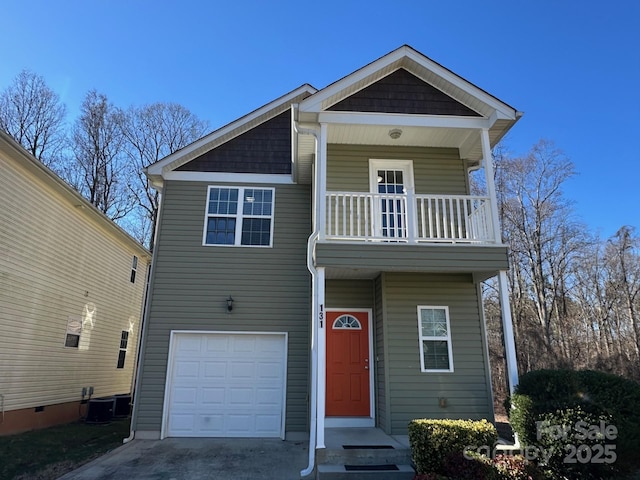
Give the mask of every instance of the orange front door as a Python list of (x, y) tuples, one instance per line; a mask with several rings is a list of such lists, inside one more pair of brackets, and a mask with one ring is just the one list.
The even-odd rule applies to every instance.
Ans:
[(368, 314), (364, 312), (327, 312), (326, 353), (326, 416), (370, 416), (370, 371), (368, 322)]

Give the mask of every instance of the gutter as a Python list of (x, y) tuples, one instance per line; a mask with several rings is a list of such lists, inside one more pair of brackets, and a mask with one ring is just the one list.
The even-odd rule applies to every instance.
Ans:
[[(309, 448), (308, 466), (304, 469), (300, 471), (300, 476), (305, 477), (311, 475), (315, 468), (315, 453), (317, 441), (317, 381), (318, 349), (317, 344), (318, 334), (317, 289), (316, 281), (317, 271), (314, 265), (314, 261), (315, 245), (319, 235), (315, 213), (315, 208), (318, 204), (318, 190), (317, 188), (319, 171), (318, 173), (317, 162), (314, 166), (314, 183), (313, 185), (315, 198), (313, 216), (314, 229), (308, 239), (307, 254), (307, 266), (312, 278), (312, 293), (311, 346), (311, 381), (310, 404), (310, 425)], [(307, 135), (314, 135), (316, 143), (316, 153), (318, 148), (318, 131), (314, 128), (303, 128), (299, 126), (295, 115), (297, 111), (298, 104), (292, 104), (292, 122), (294, 131), (298, 134)]]

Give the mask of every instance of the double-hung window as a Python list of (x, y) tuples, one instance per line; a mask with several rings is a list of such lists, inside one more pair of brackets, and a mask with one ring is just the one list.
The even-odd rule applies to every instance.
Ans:
[(453, 364), (449, 312), (448, 307), (444, 306), (418, 306), (418, 317), (419, 341), (421, 368), (421, 372), (453, 372)]
[(228, 187), (210, 186), (208, 190), (207, 205), (203, 241), (204, 245), (257, 246), (268, 247), (272, 246), (274, 199), (275, 193), (273, 188), (235, 187)]

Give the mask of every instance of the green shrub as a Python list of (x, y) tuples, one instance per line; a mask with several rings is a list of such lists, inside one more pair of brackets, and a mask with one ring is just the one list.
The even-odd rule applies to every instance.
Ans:
[(412, 459), (419, 474), (426, 473), (444, 473), (443, 469), (444, 461), (453, 454), (462, 454), (469, 447), (487, 446), (492, 449), (498, 438), (497, 432), (494, 426), (486, 420), (477, 421), (467, 420), (452, 420), (416, 419), (409, 423), (408, 431), (412, 454)]
[[(586, 478), (586, 473), (578, 474), (574, 472), (598, 471), (602, 478), (613, 475), (613, 471), (628, 472), (640, 467), (640, 458), (637, 454), (640, 449), (640, 384), (614, 375), (592, 371), (540, 370), (530, 372), (522, 376), (511, 401), (512, 407), (509, 411), (511, 425), (524, 445), (545, 449), (546, 454), (551, 454), (550, 466), (557, 476), (579, 476)], [(599, 464), (586, 460), (589, 455), (599, 455), (599, 447), (593, 447), (597, 442), (592, 444), (582, 439), (576, 426), (579, 421), (585, 423), (585, 427), (595, 425), (614, 426), (617, 430), (616, 439), (609, 438), (600, 445), (613, 444), (617, 460), (613, 463)], [(555, 440), (553, 435), (542, 435), (540, 428), (546, 425), (547, 431), (550, 425), (563, 426), (567, 432)], [(568, 456), (572, 460), (571, 445), (576, 448), (585, 445), (577, 465), (563, 461)], [(605, 455), (603, 459), (608, 460), (612, 457)]]

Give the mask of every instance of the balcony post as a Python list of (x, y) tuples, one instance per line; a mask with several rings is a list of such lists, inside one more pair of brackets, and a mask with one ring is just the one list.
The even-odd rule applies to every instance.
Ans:
[(501, 233), (498, 210), (496, 190), (495, 188), (494, 169), (488, 129), (484, 128), (481, 132), (481, 139), (483, 155), (485, 177), (490, 205), (490, 216), (494, 242), (499, 244), (502, 242), (501, 237)]
[(406, 187), (406, 215), (408, 242), (411, 243), (417, 243), (417, 213), (415, 193), (415, 187)]
[(318, 170), (317, 183), (315, 186), (319, 193), (318, 198), (320, 199), (318, 211), (318, 222), (319, 240), (323, 242), (326, 238), (327, 228), (327, 194), (326, 186), (327, 164), (327, 123), (320, 123), (320, 133), (317, 140), (318, 142), (316, 164)]

